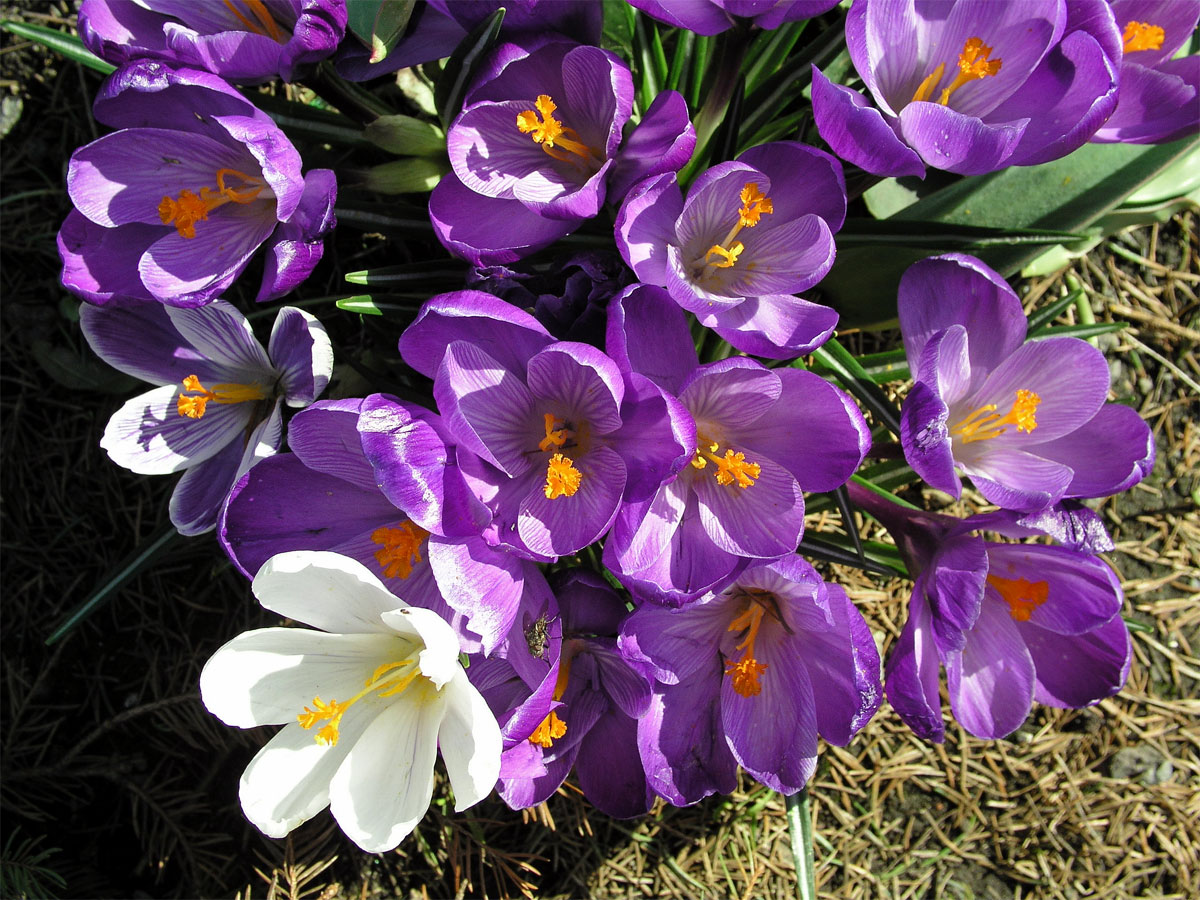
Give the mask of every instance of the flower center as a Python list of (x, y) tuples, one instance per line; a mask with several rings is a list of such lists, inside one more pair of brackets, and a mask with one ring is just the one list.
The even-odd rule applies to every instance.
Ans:
[(422, 561), (420, 550), (422, 543), (430, 534), (410, 521), (406, 521), (395, 527), (383, 526), (372, 532), (370, 540), (381, 546), (374, 556), (382, 568), (386, 577), (406, 579), (411, 573), (415, 564)]
[(988, 575), (986, 580), (1009, 606), (1011, 617), (1017, 621), (1029, 621), (1033, 610), (1048, 600), (1048, 583), (1044, 581), (1031, 582), (1023, 578), (1009, 579), (998, 576)]
[(727, 448), (723, 457), (718, 455), (720, 444), (700, 434), (699, 439), (700, 445), (696, 448), (691, 464), (695, 469), (704, 469), (711, 460), (717, 467), (715, 477), (718, 484), (727, 485), (735, 482), (742, 489), (752, 486), (761, 473), (761, 466), (755, 462), (747, 462), (744, 453)]
[[(209, 212), (230, 202), (244, 205), (255, 201), (265, 185), (262, 179), (231, 169), (224, 168), (217, 171), (216, 176), (217, 190), (203, 186), (198, 194), (184, 188), (175, 199), (164, 195), (158, 207), (159, 216), (164, 225), (174, 224), (179, 234), (186, 239), (195, 238), (195, 222), (207, 220)], [(226, 185), (226, 178), (235, 178), (241, 181), (241, 189)]]
[(1123, 52), (1128, 53), (1146, 50), (1159, 50), (1165, 38), (1164, 28), (1150, 24), (1130, 20), (1125, 27), (1123, 35)]
[(762, 692), (759, 679), (768, 668), (767, 664), (758, 662), (754, 655), (754, 644), (767, 609), (758, 599), (752, 596), (748, 605), (730, 624), (727, 631), (732, 632), (746, 631), (746, 638), (734, 648), (745, 652), (738, 660), (727, 660), (724, 674), (730, 676), (733, 689), (743, 697), (757, 696)]
[[(937, 102), (944, 106), (948, 105), (950, 97), (954, 92), (967, 83), (998, 74), (1001, 68), (1002, 59), (988, 60), (993, 48), (984, 44), (979, 37), (971, 37), (965, 42), (963, 50), (958, 57), (959, 72), (947, 88), (943, 89)], [(944, 75), (945, 64), (941, 62), (921, 83), (911, 99), (915, 102), (928, 100)]]
[[(582, 480), (582, 472), (575, 468), (573, 460), (561, 452), (555, 452), (547, 461), (547, 472), (544, 494), (549, 499), (555, 499), (561, 496), (573, 496), (578, 490)], [(545, 437), (537, 444), (540, 451), (547, 452), (557, 448), (569, 449), (578, 447), (580, 443), (576, 431), (572, 430), (568, 421), (560, 419), (551, 413), (545, 413), (544, 418)]]
[(994, 404), (987, 404), (980, 407), (951, 428), (951, 433), (960, 436), (965, 443), (992, 439), (1006, 432), (1008, 425), (1015, 425), (1018, 431), (1026, 433), (1032, 432), (1037, 426), (1035, 414), (1041, 399), (1039, 395), (1029, 390), (1020, 389), (1016, 393), (1016, 397), (1008, 413), (1003, 415), (994, 412), (998, 407)]
[(364, 697), (375, 692), (382, 698), (395, 696), (406, 690), (420, 673), (416, 660), (407, 659), (382, 664), (364, 683), (364, 689), (345, 701), (332, 700), (326, 704), (319, 696), (314, 696), (312, 708), (306, 706), (303, 713), (298, 715), (298, 721), (304, 729), (310, 729), (319, 722), (328, 722), (316, 734), (315, 739), (317, 743), (328, 746), (336, 745), (339, 737), (340, 724), (343, 716), (350, 707)]
[(210, 390), (204, 387), (195, 374), (186, 377), (182, 382), (184, 392), (180, 393), (177, 399), (177, 408), (179, 415), (194, 419), (202, 419), (209, 401), (220, 404), (231, 404), (266, 399), (270, 392), (260, 384), (216, 384)]
[[(547, 749), (553, 745), (553, 741), (561, 738), (566, 734), (567, 728), (565, 721), (556, 714), (556, 710), (551, 710), (529, 737), (528, 741)], [(560, 658), (560, 665), (552, 700), (560, 701), (567, 687), (573, 655), (566, 646)]]
[(271, 15), (262, 0), (239, 0), (249, 11), (249, 16), (242, 13), (232, 0), (222, 0), (224, 5), (249, 31), (266, 36), (280, 43), (287, 43), (289, 36), (281, 28)]
[(693, 261), (692, 266), (696, 280), (703, 280), (709, 277), (719, 268), (730, 268), (736, 264), (739, 256), (744, 250), (744, 243), (734, 241), (741, 229), (756, 226), (763, 215), (773, 213), (773, 204), (771, 198), (762, 193), (758, 186), (751, 182), (746, 182), (739, 195), (742, 203), (737, 212), (738, 220), (729, 231), (721, 242), (710, 247), (702, 258)]
[(517, 115), (517, 128), (521, 133), (529, 134), (534, 142), (540, 145), (545, 153), (557, 160), (596, 169), (601, 166), (599, 154), (580, 140), (578, 133), (553, 116), (557, 106), (548, 95), (542, 94), (537, 97), (534, 110), (525, 110)]

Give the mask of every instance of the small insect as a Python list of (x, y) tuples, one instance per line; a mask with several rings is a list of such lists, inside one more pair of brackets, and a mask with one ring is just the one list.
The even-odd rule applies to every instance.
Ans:
[(549, 620), (544, 613), (530, 625), (524, 632), (528, 647), (532, 655), (540, 659), (544, 659), (546, 646), (548, 638)]
[(161, 157), (165, 163), (175, 165), (181, 165), (182, 163), (180, 159), (166, 156)]

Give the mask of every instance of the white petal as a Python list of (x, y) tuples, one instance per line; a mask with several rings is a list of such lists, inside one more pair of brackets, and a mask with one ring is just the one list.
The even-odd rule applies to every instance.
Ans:
[(374, 671), (384, 663), (398, 661), (413, 650), (412, 643), (388, 634), (359, 634), (337, 635), (297, 628), (269, 628), (244, 633), (222, 646), (205, 665), (199, 680), (204, 705), (226, 724), (242, 728), (293, 722), (319, 696), (324, 702), (344, 701), (360, 692)]
[(420, 679), (383, 710), (353, 747), (333, 777), (329, 790), (331, 811), (346, 835), (366, 852), (380, 853), (394, 849), (415, 827), (427, 811), (432, 795), (438, 730), (445, 712), (445, 704), (435, 688)]
[(282, 837), (329, 805), (331, 779), (367, 727), (380, 711), (380, 704), (365, 701), (351, 708), (342, 720), (340, 738), (335, 745), (318, 744), (313, 734), (296, 723), (285, 726), (253, 759), (242, 775), (239, 794), (244, 813), (255, 826), (270, 837)]
[(380, 617), (382, 612), (407, 607), (406, 603), (388, 591), (362, 563), (336, 553), (321, 551), (293, 551), (274, 556), (265, 563), (254, 578), (253, 591), (263, 607), (319, 629), (336, 633), (393, 633)]
[(400, 635), (412, 638), (424, 644), (425, 648), (420, 654), (420, 671), (440, 689), (462, 670), (458, 660), (459, 641), (455, 630), (436, 613), (428, 609), (409, 607), (382, 613), (382, 621)]
[(483, 698), (460, 669), (455, 677), (442, 691), (446, 704), (446, 715), (438, 735), (440, 749), (455, 795), (455, 811), (461, 811), (478, 803), (490, 793), (499, 778), (502, 739), (498, 724)]

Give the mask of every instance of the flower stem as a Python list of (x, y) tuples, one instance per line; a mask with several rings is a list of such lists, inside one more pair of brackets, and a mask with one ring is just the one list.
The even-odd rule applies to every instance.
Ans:
[(797, 879), (797, 894), (800, 900), (818, 900), (815, 885), (815, 869), (813, 845), (813, 835), (808, 790), (807, 785), (798, 792), (785, 797), (787, 816), (791, 841), (791, 848)]

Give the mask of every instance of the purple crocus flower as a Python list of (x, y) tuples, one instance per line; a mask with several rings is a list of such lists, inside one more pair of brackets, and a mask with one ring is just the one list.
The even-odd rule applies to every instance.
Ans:
[(794, 554), (748, 567), (730, 586), (680, 610), (643, 605), (624, 623), (619, 647), (629, 658), (649, 664), (657, 681), (649, 712), (639, 722), (638, 740), (648, 783), (671, 804), (686, 805), (714, 792), (729, 792), (736, 784), (734, 760), (760, 782), (786, 795), (800, 790), (815, 770), (818, 736), (843, 747), (872, 716), (880, 703), (879, 656), (867, 624), (841, 588), (824, 582), (809, 564)]
[(846, 195), (840, 162), (827, 154), (795, 142), (775, 142), (751, 148), (734, 161), (718, 164), (696, 179), (685, 200), (672, 172), (646, 180), (629, 193), (615, 224), (618, 249), (642, 282), (666, 287), (676, 302), (740, 351), (770, 358), (792, 358), (815, 349), (831, 335), (839, 317), (833, 309), (794, 296), (818, 283), (833, 264), (835, 253), (833, 234), (842, 226), (846, 211)]
[(804, 491), (829, 491), (845, 482), (860, 464), (871, 441), (862, 415), (848, 395), (812, 373), (791, 368), (769, 369), (743, 356), (700, 366), (683, 313), (662, 288), (638, 284), (610, 304), (608, 351), (624, 370), (642, 374), (679, 399), (695, 421), (695, 441), (689, 448), (690, 464), (646, 499), (623, 506), (605, 545), (605, 563), (636, 596), (676, 605), (717, 589), (754, 558), (774, 558), (794, 551), (804, 530)]
[(908, 463), (932, 486), (958, 497), (962, 489), (956, 470), (966, 474), (989, 501), (1007, 509), (1035, 512), (1066, 498), (1108, 496), (1141, 481), (1152, 468), (1155, 452), (1152, 432), (1133, 408), (1105, 402), (1110, 374), (1102, 354), (1084, 340), (1059, 336), (1026, 342), (1026, 322), (1019, 299), (998, 274), (973, 257), (951, 254), (917, 262), (905, 272), (899, 287), (898, 310), (907, 356), (916, 381), (901, 410), (901, 439)]
[(174, 70), (159, 62), (144, 59), (116, 71), (101, 90), (94, 107), (96, 119), (118, 130), (74, 152), (66, 178), (74, 207), (57, 236), (65, 287), (93, 304), (125, 299), (154, 300), (180, 307), (202, 306), (221, 294), (238, 277), (260, 245), (266, 245), (264, 273), (257, 301), (281, 297), (306, 278), (323, 254), (322, 236), (333, 227), (336, 186), (333, 172), (317, 168), (302, 176), (300, 155), (270, 118), (217, 76), (194, 70)]
[(574, 766), (584, 795), (601, 811), (619, 818), (629, 818), (647, 813), (652, 799), (638, 752), (637, 721), (649, 707), (651, 691), (647, 675), (624, 658), (617, 649), (617, 634), (626, 612), (624, 602), (598, 575), (577, 569), (558, 575), (553, 584), (562, 618), (563, 641), (553, 697), (558, 702), (527, 740), (505, 751), (499, 793), (509, 806), (518, 810), (543, 802), (558, 789)]
[(488, 522), (488, 512), (468, 490), (457, 465), (455, 448), (445, 440), (439, 418), (429, 411), (378, 393), (363, 399), (318, 402), (293, 418), (288, 432), (292, 453), (281, 454), (248, 471), (234, 488), (218, 530), (222, 544), (237, 567), (249, 577), (273, 554), (294, 550), (328, 550), (352, 557), (370, 569), (388, 588), (403, 592), (456, 626), (464, 652), (492, 654), (501, 645), (520, 612), (529, 582), (545, 581), (533, 563), (488, 546), (477, 534)]
[(475, 291), (460, 291), (431, 298), (400, 339), (401, 354), (411, 367), (434, 379), (433, 392), (449, 434), (457, 444), (459, 464), (494, 514), (487, 540), (545, 560), (575, 552), (603, 536), (624, 500), (644, 498), (687, 461), (690, 440), (686, 416), (650, 382), (625, 381), (615, 362), (591, 345), (555, 341), (534, 317), (492, 296)]
[(945, 737), (938, 688), (938, 665), (945, 666), (952, 714), (974, 736), (992, 739), (1008, 735), (1024, 722), (1034, 701), (1054, 707), (1073, 708), (1091, 705), (1118, 692), (1127, 678), (1131, 657), (1129, 634), (1119, 613), (1124, 599), (1116, 574), (1101, 559), (1062, 547), (990, 542), (971, 532), (984, 527), (1014, 538), (1029, 534), (1009, 512), (961, 520), (904, 509), (857, 485), (851, 485), (851, 497), (893, 533), (915, 579), (908, 620), (885, 665), (888, 701), (918, 736), (940, 743)]
[(78, 17), (80, 38), (92, 53), (119, 66), (144, 57), (179, 66), (201, 69), (236, 83), (257, 84), (279, 77), (290, 82), (298, 65), (318, 61), (331, 55), (346, 32), (347, 16), (345, 0), (229, 0), (222, 2), (187, 0), (83, 0)]
[(811, 18), (822, 14), (837, 6), (838, 0), (630, 0), (630, 4), (658, 21), (703, 35), (714, 35), (732, 28), (739, 17), (749, 18), (753, 25), (769, 30), (788, 22)]
[(630, 70), (618, 57), (597, 47), (543, 39), (497, 47), (465, 100), (466, 106), (447, 132), (447, 146), (453, 170), (430, 195), (430, 214), (438, 237), (450, 251), (479, 265), (513, 262), (573, 231), (581, 222), (596, 215), (607, 200), (618, 203), (638, 179), (680, 168), (690, 156), (696, 140), (682, 96), (672, 90), (660, 93), (631, 134), (623, 139), (623, 129), (631, 114), (634, 91)]
[(1112, 51), (1121, 42), (1106, 0), (1025, 0), (1006, 4), (977, 0), (923, 3), (913, 0), (854, 0), (846, 21), (847, 44), (852, 61), (875, 103), (873, 107), (860, 93), (833, 83), (814, 67), (812, 91), (813, 111), (820, 134), (838, 156), (877, 175), (925, 175), (927, 167), (969, 175), (995, 171), (1011, 165), (1032, 165), (1063, 157), (1086, 142), (1112, 113), (1117, 101), (1118, 74)]
[(1200, 56), (1192, 55), (1173, 59), (1178, 50), (1190, 40), (1200, 19), (1200, 4), (1175, 0), (1113, 0), (1112, 11), (1123, 40), (1119, 48), (1120, 90), (1116, 111), (1092, 138), (1092, 142), (1159, 143), (1175, 140), (1197, 132), (1200, 121)]
[(281, 402), (296, 407), (308, 405), (323, 391), (331, 375), (333, 356), (325, 330), (312, 316), (290, 306), (279, 309), (266, 352), (257, 341), (247, 320), (232, 306), (220, 300), (202, 309), (188, 310), (147, 303), (100, 307), (84, 304), (79, 311), (82, 330), (93, 351), (116, 369), (159, 386), (127, 402), (109, 421), (101, 445), (115, 463), (140, 474), (166, 474), (183, 471), (170, 502), (170, 519), (181, 534), (192, 535), (211, 530), (233, 484), (253, 463), (276, 452), (282, 437)]

